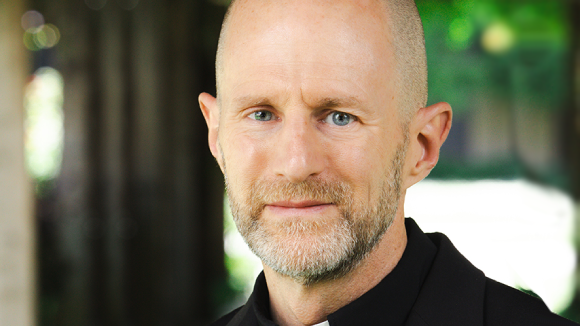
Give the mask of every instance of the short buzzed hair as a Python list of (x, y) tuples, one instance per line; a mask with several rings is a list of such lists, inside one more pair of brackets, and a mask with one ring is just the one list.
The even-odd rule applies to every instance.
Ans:
[(414, 0), (383, 0), (387, 5), (389, 27), (392, 33), (394, 39), (393, 43), (398, 81), (398, 90), (403, 99), (399, 103), (399, 109), (401, 110), (402, 120), (408, 123), (418, 109), (426, 106), (428, 94), (427, 64), (423, 26)]
[[(406, 126), (418, 109), (426, 106), (428, 93), (427, 66), (424, 33), (422, 23), (414, 0), (376, 0), (385, 3), (388, 14), (388, 26), (393, 36), (394, 53), (397, 76), (397, 83), (399, 98), (398, 102), (402, 123)], [(225, 35), (232, 9), (236, 0), (232, 0), (224, 18), (220, 35), (216, 57), (216, 83), (218, 102), (219, 98), (221, 73), (223, 72), (223, 54)]]

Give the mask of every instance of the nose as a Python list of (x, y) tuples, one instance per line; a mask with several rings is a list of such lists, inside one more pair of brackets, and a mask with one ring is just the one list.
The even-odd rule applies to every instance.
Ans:
[(325, 160), (324, 150), (321, 145), (319, 132), (315, 126), (315, 122), (311, 121), (306, 117), (297, 118), (287, 117), (282, 128), (279, 132), (279, 142), (274, 150), (276, 158), (274, 167), (276, 175), (285, 177), (289, 182), (298, 183), (318, 174), (324, 170)]

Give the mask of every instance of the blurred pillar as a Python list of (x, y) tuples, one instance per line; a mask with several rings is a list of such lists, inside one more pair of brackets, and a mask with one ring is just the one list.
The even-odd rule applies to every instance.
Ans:
[[(573, 181), (572, 185), (574, 197), (578, 206), (578, 214), (580, 214), (580, 2), (576, 1), (570, 1), (571, 10), (570, 8), (572, 27), (572, 51), (573, 65), (574, 69), (572, 73), (573, 93), (573, 104), (572, 117), (568, 120), (572, 125), (569, 144), (570, 152), (571, 169)], [(580, 216), (578, 216), (577, 224), (579, 225), (577, 234), (580, 240)]]
[(223, 183), (220, 172), (207, 147), (207, 128), (198, 107), (197, 96), (202, 90), (212, 91), (215, 85), (213, 64), (220, 24), (225, 8), (202, 1), (121, 1), (62, 0), (52, 4), (45, 14), (61, 28), (62, 37), (59, 46), (59, 67), (65, 79), (65, 144), (62, 170), (58, 185), (60, 249), (65, 267), (61, 272), (64, 287), (54, 325), (205, 325), (215, 316), (213, 300), (225, 279), (223, 252)]
[(9, 1), (0, 1), (0, 325), (26, 326), (35, 324), (34, 274), (34, 243), (33, 196), (30, 182), (25, 171), (23, 145), (24, 135), (23, 89), (28, 71), (28, 59), (22, 41), (23, 30), (20, 25), (20, 18), (24, 12), (25, 5), (23, 0), (13, 0)]
[(576, 204), (576, 238), (577, 260), (576, 295), (572, 305), (573, 313), (577, 320), (580, 320), (580, 2), (576, 1), (570, 1), (573, 27), (572, 37), (573, 43), (574, 73), (574, 84), (573, 88), (574, 100), (574, 116), (570, 121), (574, 123), (571, 143), (571, 167), (573, 182), (573, 194)]
[[(64, 122), (64, 143), (62, 167), (57, 186), (57, 205), (56, 246), (61, 262), (58, 272), (51, 272), (59, 277), (58, 281), (61, 285), (56, 311), (57, 319), (47, 322), (48, 325), (72, 326), (77, 325), (90, 325), (89, 318), (92, 309), (90, 280), (92, 271), (90, 249), (90, 240), (99, 237), (99, 226), (90, 207), (90, 195), (89, 188), (92, 169), (89, 153), (89, 108), (92, 92), (96, 92), (91, 83), (90, 56), (94, 50), (90, 48), (88, 33), (89, 23), (87, 12), (82, 1), (53, 1), (44, 14), (46, 20), (55, 22), (61, 28), (61, 41), (58, 46), (60, 66), (56, 67), (61, 71), (64, 79), (64, 100), (63, 104)], [(41, 281), (57, 282), (54, 279)]]
[(571, 76), (570, 80), (572, 84), (571, 105), (570, 113), (566, 121), (569, 132), (566, 135), (567, 152), (569, 169), (571, 174), (571, 182), (572, 194), (576, 204), (576, 216), (575, 225), (577, 261), (576, 274), (576, 292), (573, 300), (569, 308), (565, 313), (567, 317), (579, 321), (580, 319), (580, 2), (576, 1), (569, 1), (569, 7), (571, 25), (571, 57), (573, 70), (571, 72)]

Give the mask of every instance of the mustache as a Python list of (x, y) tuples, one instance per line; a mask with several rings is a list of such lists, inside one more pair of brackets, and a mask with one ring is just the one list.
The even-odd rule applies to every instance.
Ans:
[(250, 188), (250, 192), (251, 197), (254, 201), (266, 204), (279, 201), (288, 200), (314, 200), (337, 204), (342, 203), (345, 199), (345, 194), (350, 193), (350, 186), (344, 182), (327, 180), (316, 178), (310, 178), (299, 183), (294, 183), (282, 181), (260, 181), (253, 184)]
[[(257, 218), (266, 206), (271, 203), (282, 201), (293, 201), (310, 200), (319, 201), (336, 205), (340, 208), (351, 207), (353, 198), (351, 186), (347, 182), (326, 179), (318, 177), (311, 177), (301, 182), (295, 183), (282, 180), (278, 180), (266, 179), (257, 181), (250, 185), (246, 189), (250, 199), (247, 203), (247, 208), (253, 218)], [(229, 196), (234, 195), (228, 190)], [(226, 187), (228, 186), (226, 181)]]

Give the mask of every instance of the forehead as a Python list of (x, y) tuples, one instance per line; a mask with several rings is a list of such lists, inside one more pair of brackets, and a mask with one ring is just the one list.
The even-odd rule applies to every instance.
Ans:
[(269, 83), (275, 83), (277, 78), (288, 83), (289, 78), (305, 80), (320, 79), (328, 79), (325, 84), (328, 88), (333, 89), (332, 81), (342, 80), (364, 89), (370, 84), (375, 84), (391, 74), (393, 65), (391, 44), (392, 37), (388, 29), (386, 10), (381, 0), (335, 0), (331, 1), (319, 0), (270, 1), (262, 0), (237, 0), (232, 10), (224, 37), (220, 79), (226, 88), (219, 91), (234, 91), (230, 87), (242, 88), (244, 83), (266, 79)]
[[(261, 22), (269, 21), (290, 20), (296, 20), (303, 25), (310, 23), (316, 24), (330, 21), (334, 18), (342, 20), (346, 23), (349, 21), (359, 25), (363, 22), (367, 22), (373, 25), (385, 23), (387, 8), (385, 0), (236, 0), (230, 9), (230, 17), (233, 24), (239, 23), (250, 28), (261, 25)], [(258, 28), (263, 30), (263, 26)]]

